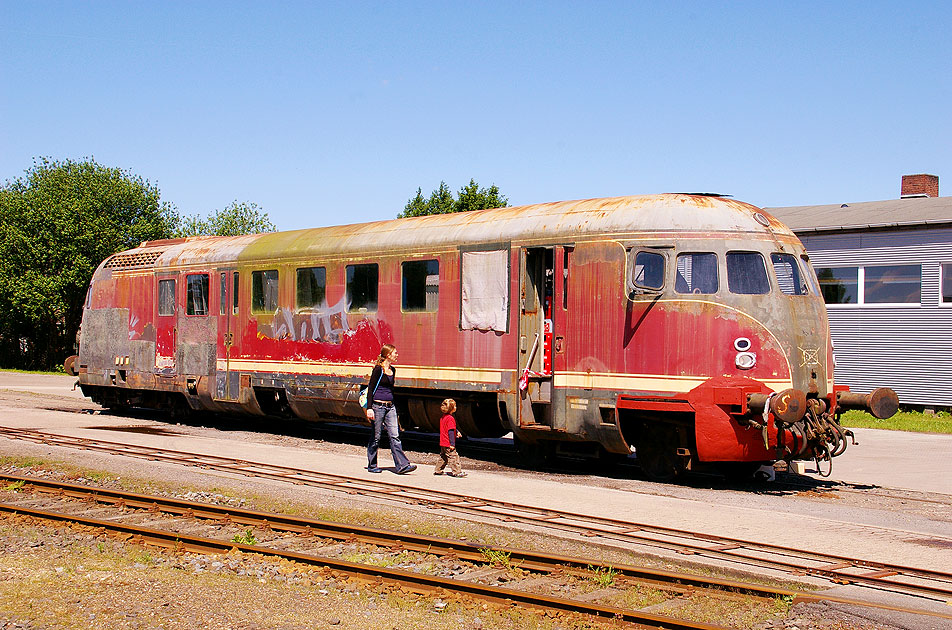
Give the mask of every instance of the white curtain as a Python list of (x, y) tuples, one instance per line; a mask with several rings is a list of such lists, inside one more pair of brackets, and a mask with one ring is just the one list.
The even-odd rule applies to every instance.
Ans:
[(507, 332), (509, 301), (509, 279), (508, 250), (495, 250), (489, 251), (463, 252), (461, 260), (461, 329)]

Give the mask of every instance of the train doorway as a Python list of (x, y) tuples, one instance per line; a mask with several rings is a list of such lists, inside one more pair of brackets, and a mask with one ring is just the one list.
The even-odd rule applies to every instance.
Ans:
[(238, 400), (240, 375), (232, 370), (231, 361), (236, 329), (236, 320), (238, 308), (238, 296), (239, 274), (235, 269), (218, 269), (219, 291), (218, 328), (215, 394), (216, 400), (231, 401)]
[(176, 341), (179, 309), (177, 295), (178, 273), (173, 273), (157, 274), (155, 290), (155, 308), (154, 319), (156, 332), (155, 349), (155, 372), (162, 376), (174, 376), (176, 372)]
[(552, 352), (553, 324), (552, 313), (555, 297), (555, 281), (554, 248), (522, 248), (520, 259), (520, 293), (519, 360), (520, 372), (519, 387), (521, 400), (519, 422), (522, 427), (552, 428), (552, 381), (553, 375)]

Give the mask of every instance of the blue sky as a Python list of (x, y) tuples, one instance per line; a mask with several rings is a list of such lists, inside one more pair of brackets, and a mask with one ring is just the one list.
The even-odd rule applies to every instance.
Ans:
[(104, 165), (124, 168), (150, 181), (184, 214), (206, 214), (235, 200), (256, 202), (282, 230), (393, 218), (420, 186), (426, 195), (443, 180), (455, 191), (474, 177), (481, 185), (497, 184), (513, 205), (557, 200), (661, 192), (704, 191), (725, 193), (761, 206), (839, 203), (899, 197), (900, 175), (925, 172), (940, 175), (940, 195), (952, 184), (952, 3), (818, 2), (346, 2), (0, 2), (0, 182), (21, 176), (36, 156), (77, 159), (91, 156)]

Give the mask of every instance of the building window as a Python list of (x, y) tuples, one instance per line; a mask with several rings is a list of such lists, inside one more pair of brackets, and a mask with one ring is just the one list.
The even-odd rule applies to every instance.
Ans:
[(886, 266), (865, 266), (864, 293), (864, 304), (918, 304), (921, 300), (921, 265), (890, 265)]
[(746, 295), (765, 294), (771, 291), (763, 256), (757, 252), (728, 252), (726, 256), (728, 278), (728, 286), (731, 293)]
[(186, 276), (187, 286), (187, 292), (186, 315), (193, 315), (204, 316), (208, 314), (209, 282), (209, 278), (208, 274), (192, 274)]
[(378, 304), (378, 264), (361, 264), (359, 265), (347, 265), (346, 270), (346, 294), (349, 312), (366, 311), (376, 311)]
[(921, 300), (921, 265), (884, 265), (860, 267), (825, 267), (816, 269), (825, 302), (829, 304), (919, 304)]
[(940, 299), (942, 304), (952, 304), (952, 263), (943, 263), (941, 266), (941, 295)]
[(683, 294), (712, 294), (717, 292), (719, 284), (716, 253), (685, 253), (678, 255), (675, 285), (675, 292)]
[(806, 295), (808, 292), (807, 286), (800, 272), (796, 257), (789, 254), (771, 253), (771, 261), (778, 283), (779, 288), (784, 294), (791, 295)]
[(175, 315), (175, 279), (158, 280), (158, 315), (163, 316)]
[(859, 267), (822, 267), (817, 269), (817, 274), (824, 300), (828, 304), (853, 304), (858, 303), (859, 288), (858, 275)]
[(439, 269), (439, 262), (435, 260), (402, 262), (402, 310), (407, 311), (436, 311), (438, 307)]
[(301, 268), (297, 269), (297, 309), (308, 309), (324, 305), (326, 301), (326, 271), (324, 267), (313, 267), (309, 268)]
[(252, 271), (252, 311), (258, 313), (273, 313), (277, 310), (278, 304), (278, 270), (268, 270), (264, 271)]

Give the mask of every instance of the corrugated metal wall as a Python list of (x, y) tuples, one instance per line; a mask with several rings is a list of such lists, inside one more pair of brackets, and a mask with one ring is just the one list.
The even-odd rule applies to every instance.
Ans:
[(830, 305), (828, 311), (837, 362), (835, 377), (837, 383), (847, 385), (854, 391), (867, 392), (876, 387), (887, 386), (896, 390), (902, 404), (952, 406), (952, 305), (940, 306), (940, 263), (952, 263), (952, 228), (813, 235), (808, 232), (798, 234), (806, 247), (815, 267), (836, 266), (859, 266), (893, 264), (920, 264), (922, 268), (921, 302), (919, 306)]

